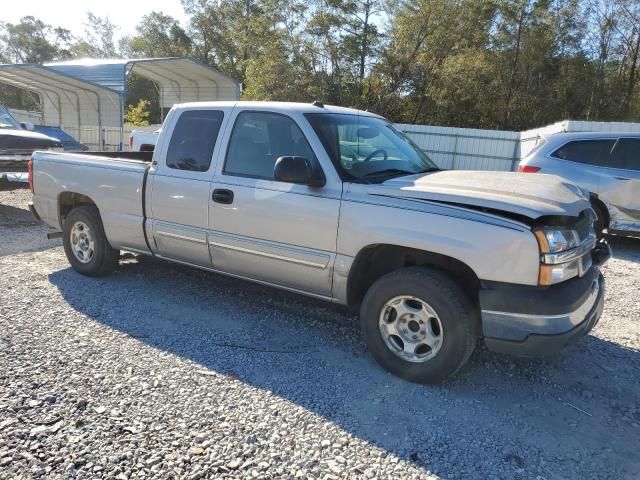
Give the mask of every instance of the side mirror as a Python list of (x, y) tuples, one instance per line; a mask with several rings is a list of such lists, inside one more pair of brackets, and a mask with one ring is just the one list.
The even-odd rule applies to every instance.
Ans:
[(290, 183), (307, 185), (313, 187), (321, 187), (325, 185), (326, 180), (318, 162), (316, 159), (308, 159), (303, 157), (293, 156), (285, 156), (277, 158), (274, 168), (274, 180)]
[(21, 122), (20, 124), (21, 128), (25, 130), (32, 131), (34, 130), (34, 126), (32, 122)]

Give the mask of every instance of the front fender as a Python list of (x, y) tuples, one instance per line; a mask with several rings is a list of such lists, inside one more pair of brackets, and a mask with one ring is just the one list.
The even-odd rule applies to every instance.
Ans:
[(410, 209), (389, 205), (373, 204), (361, 201), (343, 201), (337, 245), (338, 255), (353, 258), (364, 248), (373, 244), (389, 244), (416, 249), (451, 257), (467, 265), (479, 279), (525, 285), (537, 285), (539, 269), (539, 251), (537, 241), (528, 226), (514, 222), (494, 222), (488, 217), (482, 222), (482, 215), (472, 214), (466, 216), (463, 209), (432, 208), (427, 205)]

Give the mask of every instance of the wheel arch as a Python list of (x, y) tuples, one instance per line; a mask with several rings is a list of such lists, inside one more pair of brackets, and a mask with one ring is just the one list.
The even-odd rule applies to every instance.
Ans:
[(61, 229), (65, 219), (74, 208), (85, 205), (90, 206), (94, 206), (99, 211), (97, 204), (89, 196), (74, 192), (64, 191), (58, 197), (58, 218)]
[(603, 219), (604, 223), (603, 227), (608, 229), (611, 219), (609, 210), (605, 203), (599, 198), (597, 194), (593, 193), (590, 193), (590, 203), (600, 211), (603, 213), (604, 217)]
[(478, 303), (478, 294), (480, 287), (480, 281), (473, 269), (463, 262), (447, 255), (403, 246), (388, 244), (372, 244), (361, 249), (356, 256), (349, 271), (347, 282), (346, 300), (348, 305), (355, 305), (360, 304), (370, 286), (383, 275), (402, 268), (417, 266), (430, 267), (435, 268), (445, 273), (460, 285), (474, 303)]

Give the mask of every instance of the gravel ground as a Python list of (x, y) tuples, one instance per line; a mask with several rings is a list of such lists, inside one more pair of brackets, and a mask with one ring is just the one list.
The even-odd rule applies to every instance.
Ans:
[(375, 364), (361, 342), (354, 315), (342, 309), (264, 287), (152, 260), (126, 259), (117, 273), (105, 279), (86, 279), (70, 269), (59, 242), (45, 240), (46, 227), (33, 221), (26, 210), (29, 191), (0, 192), (0, 478), (259, 478), (536, 479), (637, 479), (640, 471), (640, 240), (612, 238), (615, 258), (604, 269), (608, 283), (607, 304), (603, 318), (592, 334), (556, 356), (542, 360), (518, 360), (479, 349), (459, 375), (439, 387), (414, 385), (387, 374)]

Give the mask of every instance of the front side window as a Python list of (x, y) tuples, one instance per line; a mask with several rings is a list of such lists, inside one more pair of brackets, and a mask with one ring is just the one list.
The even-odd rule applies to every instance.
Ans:
[(299, 127), (290, 117), (280, 114), (269, 112), (258, 112), (246, 111), (239, 114), (236, 120), (231, 136), (224, 169), (225, 174), (264, 179), (272, 179), (276, 160), (283, 156), (297, 156), (310, 159), (315, 158), (314, 153)]
[(376, 183), (397, 176), (414, 174), (437, 170), (436, 166), (421, 149), (384, 119), (367, 116), (344, 114), (313, 113), (306, 116), (344, 179)]
[(193, 110), (183, 112), (180, 116), (173, 131), (167, 153), (166, 162), (168, 167), (174, 169), (201, 172), (206, 172), (210, 166), (215, 145), (224, 115), (222, 111), (212, 110)]
[(607, 167), (611, 166), (611, 152), (615, 143), (615, 139), (604, 139), (602, 140), (583, 140), (570, 142), (564, 145), (552, 153), (551, 156), (557, 158), (595, 166)]
[(616, 144), (612, 155), (613, 157), (613, 162), (617, 168), (640, 171), (640, 138), (637, 139), (633, 138), (620, 138)]

